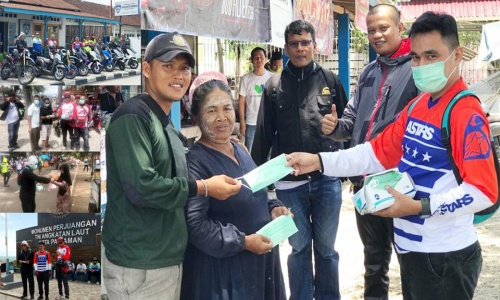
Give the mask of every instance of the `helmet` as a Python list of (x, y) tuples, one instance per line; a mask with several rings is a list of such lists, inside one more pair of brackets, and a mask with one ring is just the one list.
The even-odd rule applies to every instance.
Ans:
[(71, 94), (70, 92), (66, 91), (63, 93), (63, 97), (66, 98), (70, 98)]
[(55, 240), (59, 243), (60, 242), (64, 242), (64, 238), (63, 237), (59, 237)]

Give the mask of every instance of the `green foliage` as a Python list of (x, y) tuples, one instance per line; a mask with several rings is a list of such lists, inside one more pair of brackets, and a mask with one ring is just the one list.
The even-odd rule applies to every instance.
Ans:
[(474, 50), (478, 48), (480, 43), (481, 37), (481, 32), (479, 31), (460, 31), (462, 32), (458, 32), (460, 44), (461, 45)]
[(351, 34), (351, 49), (355, 51), (357, 53), (365, 53), (368, 51), (368, 47), (369, 43), (367, 35), (363, 32), (355, 27), (353, 22), (352, 24), (351, 22), (351, 29), (352, 27)]

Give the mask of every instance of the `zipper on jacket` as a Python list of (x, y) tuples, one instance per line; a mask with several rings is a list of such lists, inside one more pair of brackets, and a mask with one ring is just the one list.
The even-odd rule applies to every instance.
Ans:
[(387, 67), (382, 64), (381, 64), (383, 75), (382, 80), (380, 84), (376, 105), (371, 115), (368, 129), (366, 135), (365, 141), (369, 141), (373, 127), (374, 120), (377, 113), (380, 107), (380, 106), (382, 99), (382, 93), (383, 87), (387, 78)]

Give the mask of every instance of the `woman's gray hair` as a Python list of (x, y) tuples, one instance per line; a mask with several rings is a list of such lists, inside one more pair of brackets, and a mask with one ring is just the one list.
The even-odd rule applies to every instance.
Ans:
[(195, 89), (192, 98), (191, 110), (191, 114), (198, 118), (203, 102), (208, 94), (218, 89), (225, 92), (229, 95), (232, 102), (234, 101), (231, 94), (231, 90), (229, 86), (223, 82), (219, 80), (211, 80), (202, 84)]

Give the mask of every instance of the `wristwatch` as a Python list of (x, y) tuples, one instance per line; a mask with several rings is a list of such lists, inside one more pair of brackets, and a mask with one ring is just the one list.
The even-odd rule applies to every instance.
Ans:
[(423, 218), (427, 218), (431, 216), (430, 201), (430, 199), (425, 197), (420, 198), (420, 199), (422, 210), (421, 208), (420, 217)]

